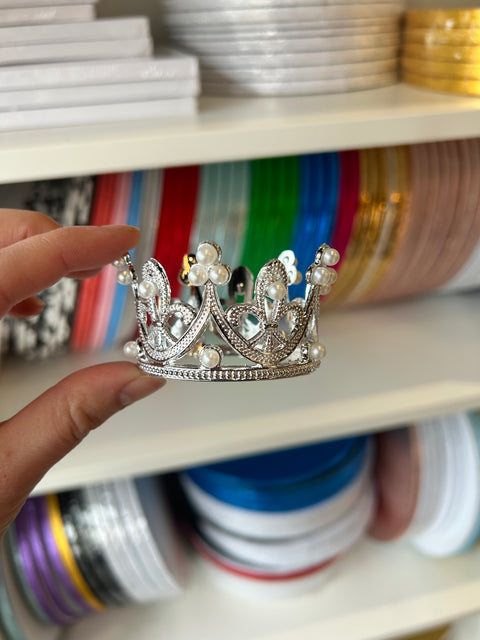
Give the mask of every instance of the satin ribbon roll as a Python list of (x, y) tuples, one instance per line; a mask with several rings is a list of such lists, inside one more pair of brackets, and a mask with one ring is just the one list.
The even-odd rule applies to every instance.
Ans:
[[(96, 304), (92, 314), (88, 345), (89, 349), (98, 350), (103, 347), (106, 336), (114, 302), (116, 286), (116, 269), (111, 265), (106, 265), (106, 267), (102, 270), (96, 296)], [(109, 224), (121, 225), (127, 223), (128, 219), (130, 204), (133, 182), (133, 173), (129, 172), (125, 172), (118, 175), (115, 192), (115, 195), (109, 220)]]
[(269, 540), (304, 535), (339, 518), (350, 510), (365, 490), (370, 481), (371, 463), (371, 451), (359, 474), (347, 485), (337, 493), (323, 501), (310, 507), (284, 512), (266, 512), (233, 506), (219, 500), (206, 492), (197, 485), (185, 473), (179, 477), (184, 491), (194, 511), (201, 517), (221, 527), (228, 521), (228, 531), (240, 536)]
[(348, 550), (362, 537), (372, 517), (374, 501), (374, 492), (372, 487), (368, 487), (352, 509), (339, 519), (304, 536), (272, 541), (258, 540), (236, 536), (205, 521), (198, 521), (197, 525), (202, 536), (211, 544), (238, 561), (249, 563), (267, 570), (271, 568), (286, 572), (302, 571), (316, 564), (320, 564)]
[(442, 286), (449, 282), (461, 269), (474, 249), (480, 235), (480, 186), (476, 177), (476, 172), (480, 164), (480, 142), (476, 140), (460, 140), (455, 143), (458, 149), (459, 165), (459, 173), (458, 194), (454, 211), (445, 241), (445, 248), (429, 283), (429, 289), (434, 289)]
[(471, 29), (480, 27), (480, 9), (425, 9), (423, 10), (410, 10), (406, 12), (405, 19), (406, 29), (422, 27), (425, 28), (432, 28), (448, 30), (457, 29)]
[(403, 535), (410, 525), (414, 516), (418, 498), (420, 479), (420, 453), (415, 427), (405, 427), (377, 434), (375, 438), (376, 453), (374, 471), (374, 482), (377, 489), (377, 499), (375, 512), (370, 526), (369, 533), (373, 538), (384, 541), (394, 540)]
[(256, 82), (269, 83), (293, 83), (348, 79), (396, 71), (398, 63), (397, 56), (388, 59), (365, 62), (359, 62), (321, 66), (271, 68), (231, 68), (225, 71), (202, 67), (202, 76), (207, 84), (212, 83), (220, 83), (227, 81), (247, 84)]
[(30, 524), (29, 515), (24, 506), (17, 517), (14, 523), (23, 572), (31, 587), (41, 607), (52, 624), (63, 626), (70, 624), (75, 620), (74, 616), (59, 607), (59, 603), (55, 600), (48, 588), (45, 578), (42, 572), (38, 557), (36, 552), (33, 548), (29, 536)]
[(407, 43), (418, 43), (434, 47), (441, 46), (465, 48), (480, 46), (480, 28), (453, 29), (431, 28), (409, 28), (404, 31), (404, 41)]
[[(327, 468), (321, 461), (327, 450), (320, 451), (317, 446), (310, 452), (292, 450), (268, 455), (274, 457), (259, 456), (249, 459), (189, 470), (187, 473), (193, 481), (205, 491), (219, 500), (238, 507), (260, 511), (284, 512), (311, 506), (330, 497), (340, 491), (356, 477), (365, 463), (368, 440), (363, 438), (349, 444), (348, 449), (344, 450), (336, 462), (329, 462)], [(294, 468), (303, 459), (305, 463), (304, 468), (310, 471), (308, 475), (298, 475)], [(276, 478), (274, 471), (282, 467), (284, 471), (281, 478)], [(261, 474), (254, 479), (249, 475), (252, 470)], [(309, 457), (316, 454), (320, 457), (316, 461)], [(276, 467), (280, 462), (284, 466)]]
[[(145, 178), (142, 182), (143, 189), (141, 217), (139, 225), (142, 231), (140, 241), (134, 251), (135, 262), (141, 266), (154, 254), (159, 224), (160, 206), (163, 190), (163, 179), (164, 171), (161, 169), (142, 172)], [(116, 337), (115, 342), (119, 344), (123, 344), (135, 335), (137, 324), (135, 306), (126, 301)], [(128, 287), (123, 287), (125, 299), (128, 299)]]
[(44, 496), (31, 499), (36, 511), (38, 525), (49, 560), (51, 569), (61, 584), (65, 594), (68, 594), (70, 600), (74, 602), (82, 614), (86, 614), (94, 611), (94, 608), (89, 604), (75, 584), (65, 566), (50, 525), (47, 502)]
[[(314, 57), (318, 64), (347, 62), (389, 58), (400, 52), (400, 36), (399, 32), (368, 34), (354, 30), (345, 30), (345, 34), (341, 31), (339, 36), (326, 34), (316, 36), (314, 31), (302, 37), (300, 32), (287, 38), (282, 34), (278, 38), (252, 39), (211, 39), (177, 36), (178, 45), (199, 57), (200, 61), (210, 67), (216, 67), (222, 64), (246, 66), (242, 59), (254, 57), (257, 63), (264, 65), (278, 64), (276, 57), (284, 58), (284, 62), (294, 59), (301, 61), (305, 60), (305, 56)], [(235, 57), (241, 58), (239, 63)], [(300, 61), (295, 65), (300, 67)]]
[[(437, 445), (444, 446), (446, 466), (439, 467), (440, 459), (432, 457), (430, 479), (430, 496), (438, 490), (438, 497), (434, 502), (437, 506), (433, 513), (433, 519), (427, 520), (423, 529), (411, 539), (415, 547), (428, 555), (442, 557), (458, 553), (465, 549), (465, 545), (471, 543), (471, 537), (478, 529), (478, 522), (480, 510), (480, 459), (477, 436), (466, 414), (455, 414), (435, 421)], [(438, 481), (441, 473), (445, 475), (443, 491)]]
[(270, 582), (274, 582), (295, 580), (327, 568), (337, 559), (335, 558), (330, 559), (325, 562), (308, 567), (304, 569), (293, 571), (285, 571), (276, 567), (270, 568), (266, 568), (258, 567), (254, 564), (240, 561), (232, 558), (226, 553), (220, 550), (210, 543), (196, 531), (189, 536), (193, 546), (198, 553), (212, 562), (219, 567), (234, 574), (255, 580)]
[[(131, 226), (139, 226), (141, 214), (144, 204), (146, 172), (138, 171), (132, 174), (130, 178), (130, 184), (126, 183), (123, 188), (127, 191), (130, 190), (130, 193), (124, 193), (125, 197), (129, 196), (128, 207), (125, 207), (125, 218), (121, 221)], [(106, 348), (112, 347), (115, 343), (127, 299), (128, 287), (115, 283), (115, 288), (111, 307), (110, 314), (103, 341), (103, 346)], [(132, 259), (135, 260), (135, 248), (129, 251)], [(116, 277), (110, 277), (114, 283)]]
[[(180, 39), (191, 46), (204, 45), (211, 41), (212, 45), (230, 42), (235, 48), (242, 43), (253, 45), (256, 41), (261, 40), (268, 44), (272, 44), (278, 41), (284, 41), (289, 44), (294, 41), (301, 40), (314, 40), (318, 42), (331, 42), (333, 46), (337, 38), (352, 38), (361, 36), (369, 39), (369, 47), (373, 46), (377, 38), (386, 37), (394, 39), (396, 43), (400, 35), (398, 21), (380, 20), (373, 22), (366, 22), (362, 20), (344, 23), (336, 27), (331, 24), (324, 26), (317, 26), (311, 23), (307, 25), (298, 25), (290, 23), (277, 27), (273, 25), (256, 25), (241, 26), (233, 31), (212, 27), (207, 30), (190, 31), (183, 29), (175, 32), (175, 38)], [(391, 43), (392, 41), (385, 42), (380, 39), (377, 46)], [(344, 48), (353, 48), (352, 44)]]
[(5, 535), (5, 544), (10, 563), (18, 590), (21, 592), (21, 596), (32, 617), (37, 621), (45, 625), (51, 625), (52, 622), (43, 609), (38, 599), (29, 582), (23, 566), (23, 559), (20, 552), (15, 526), (13, 523), (7, 531)]
[(40, 622), (34, 618), (25, 603), (23, 594), (19, 591), (4, 541), (0, 545), (0, 639), (5, 640), (59, 640), (61, 633), (61, 628), (57, 626)]
[[(228, 10), (251, 9), (265, 8), (271, 10), (286, 7), (291, 9), (312, 7), (327, 7), (333, 5), (342, 5), (346, 8), (353, 4), (357, 5), (368, 4), (375, 4), (370, 0), (342, 0), (338, 2), (334, 0), (229, 0), (228, 6)], [(168, 11), (180, 12), (215, 11), (226, 11), (226, 6), (224, 0), (162, 0), (162, 5)], [(383, 3), (401, 4), (398, 0), (377, 0)]]
[[(437, 193), (438, 199), (438, 205), (442, 208), (443, 216), (435, 215), (430, 230), (427, 247), (423, 254), (422, 263), (406, 287), (406, 295), (415, 295), (430, 291), (439, 286), (448, 278), (452, 262), (456, 259), (458, 251), (458, 235), (462, 227), (456, 224), (456, 212), (458, 204), (463, 205), (460, 194), (468, 178), (468, 165), (466, 164), (463, 172), (461, 165), (460, 143), (456, 141), (438, 143), (440, 164), (439, 169), (440, 185)], [(472, 212), (470, 216), (466, 216), (470, 227)]]
[[(317, 220), (325, 214), (322, 205), (326, 188), (326, 170), (327, 154), (308, 154), (300, 157), (300, 184), (298, 210), (290, 244), (298, 261), (297, 267), (300, 273), (304, 274), (311, 263), (311, 257), (323, 241), (327, 242), (326, 238), (321, 240), (319, 244), (316, 244), (317, 236), (315, 232)], [(305, 281), (290, 287), (290, 298), (293, 299), (298, 296), (303, 296), (305, 291)]]
[(458, 62), (440, 62), (421, 59), (411, 59), (406, 57), (402, 57), (402, 68), (407, 72), (417, 74), (423, 76), (436, 78), (438, 77), (453, 80), (457, 79), (464, 80), (480, 80), (480, 64), (469, 64)]
[(95, 610), (101, 610), (105, 608), (105, 604), (99, 600), (90, 588), (86, 581), (77, 564), (64, 529), (57, 495), (52, 494), (46, 497), (47, 502), (48, 514), (52, 531), (65, 568), (68, 572), (77, 588), (80, 592), (88, 604)]
[(420, 75), (404, 69), (402, 73), (402, 78), (406, 83), (440, 92), (463, 95), (480, 96), (480, 80), (464, 80), (441, 77), (437, 77)]
[[(77, 300), (76, 311), (72, 331), (70, 346), (73, 350), (81, 350), (88, 348), (89, 333), (91, 326), (91, 320), (95, 306), (96, 296), (101, 279), (101, 274), (82, 281)], [(95, 187), (90, 220), (90, 225), (100, 226), (108, 224), (114, 200), (117, 178), (117, 174), (105, 174), (97, 177)]]
[(163, 183), (163, 194), (160, 211), (160, 219), (154, 256), (164, 267), (170, 282), (173, 297), (178, 297), (180, 290), (180, 284), (178, 278), (182, 265), (182, 258), (188, 252), (190, 234), (196, 207), (199, 172), (199, 166), (186, 166), (165, 169)]
[[(255, 67), (259, 69), (281, 69), (285, 67), (311, 67), (331, 65), (339, 65), (389, 60), (399, 55), (399, 46), (395, 42), (382, 47), (378, 46), (359, 49), (345, 48), (347, 49), (301, 53), (288, 51), (262, 54), (248, 53), (229, 55), (201, 55), (201, 66), (206, 70), (210, 69), (227, 74), (233, 69), (246, 69)], [(232, 45), (229, 42), (230, 50)]]
[(204, 82), (203, 86), (207, 95), (253, 96), (257, 95), (261, 96), (302, 95), (325, 94), (341, 92), (356, 91), (381, 87), (396, 83), (398, 79), (398, 71), (387, 72), (363, 76), (344, 78), (332, 78), (322, 81), (284, 82), (243, 82), (238, 84), (234, 83), (216, 83)]
[(385, 33), (399, 32), (400, 24), (399, 18), (383, 17), (381, 18), (369, 18), (334, 20), (278, 21), (270, 20), (264, 23), (255, 24), (232, 22), (201, 24), (190, 24), (177, 27), (172, 24), (168, 29), (173, 42), (179, 33), (186, 38), (202, 34), (207, 37), (227, 36), (249, 32), (251, 38), (267, 30), (289, 33), (299, 31), (330, 31), (331, 36), (350, 29), (368, 32), (376, 29)]
[(19, 516), (20, 520), (25, 518), (25, 524), (31, 547), (45, 591), (54, 604), (62, 614), (77, 618), (85, 613), (85, 608), (82, 603), (77, 603), (76, 599), (70, 597), (61, 580), (59, 580), (52, 564), (45, 544), (41, 534), (40, 524), (37, 515), (37, 511), (34, 500), (30, 499), (25, 503)]
[(408, 209), (410, 202), (410, 155), (407, 147), (393, 147), (387, 149), (388, 183), (388, 196), (383, 227), (380, 233), (375, 251), (369, 264), (356, 288), (349, 297), (349, 302), (362, 302), (368, 299), (369, 294), (377, 288), (378, 283), (382, 281), (390, 269), (404, 238), (409, 220)]
[(274, 187), (272, 165), (269, 159), (260, 159), (251, 161), (251, 182), (250, 203), (248, 213), (248, 219), (246, 233), (243, 242), (243, 252), (241, 264), (249, 268), (255, 277), (259, 270), (265, 263), (265, 256), (261, 249), (266, 219), (271, 208), (271, 199)]
[(374, 21), (383, 18), (392, 20), (400, 17), (403, 12), (402, 4), (386, 3), (377, 2), (372, 4), (332, 5), (321, 7), (317, 6), (301, 7), (277, 7), (270, 9), (228, 9), (213, 11), (196, 11), (182, 12), (168, 11), (164, 17), (165, 25), (177, 28), (184, 26), (191, 29), (197, 26), (209, 28), (213, 25), (233, 24), (238, 25), (278, 23), (295, 21), (308, 23), (318, 21), (333, 21), (344, 21), (348, 24), (357, 20)]
[(198, 534), (193, 534), (192, 539), (192, 544), (204, 561), (202, 568), (210, 579), (223, 591), (230, 591), (236, 596), (240, 595), (248, 599), (258, 601), (258, 599), (269, 601), (290, 598), (313, 591), (317, 591), (333, 574), (336, 566), (336, 558), (331, 559), (327, 562), (303, 571), (284, 573), (268, 571), (235, 561), (211, 545)]
[(351, 234), (359, 202), (360, 174), (360, 168), (359, 151), (348, 151), (340, 152), (340, 180), (339, 195), (332, 239), (332, 246), (336, 248), (340, 255), (339, 268), (342, 263), (344, 256)]
[(129, 602), (129, 598), (118, 581), (107, 563), (96, 538), (98, 533), (90, 521), (86, 504), (81, 493), (77, 491), (69, 491), (58, 495), (64, 529), (77, 564), (90, 588), (103, 603), (110, 607), (123, 606)]
[[(476, 207), (476, 214), (471, 227), (465, 238), (465, 242), (460, 251), (459, 259), (463, 259), (463, 263), (458, 271), (454, 276), (443, 288), (444, 291), (459, 291), (463, 289), (472, 289), (480, 286), (480, 186), (476, 183), (472, 184), (472, 195), (477, 197)], [(472, 170), (480, 165), (480, 141), (477, 139), (467, 141), (471, 156)]]
[(344, 301), (353, 289), (369, 261), (372, 248), (377, 240), (384, 219), (384, 199), (385, 180), (384, 176), (385, 168), (380, 150), (374, 149), (367, 149), (360, 152), (361, 180), (360, 203), (355, 219), (353, 231), (338, 276), (338, 281), (325, 302), (330, 305)]
[[(418, 70), (422, 69), (423, 74), (423, 61), (438, 63), (446, 63), (449, 65), (460, 65), (463, 69), (463, 65), (470, 64), (478, 65), (480, 62), (480, 46), (454, 46), (430, 44), (428, 45), (423, 45), (407, 42), (402, 49), (402, 55), (408, 60), (419, 59)], [(439, 75), (451, 76), (451, 73), (442, 73)], [(426, 69), (425, 75), (429, 75), (430, 72)]]
[(186, 582), (186, 569), (183, 551), (175, 535), (164, 494), (158, 478), (150, 477), (136, 480), (116, 481), (111, 485), (117, 496), (117, 502), (120, 506), (123, 520), (133, 544), (132, 552), (147, 579), (154, 587), (159, 598), (169, 598), (180, 594)]
[(243, 246), (242, 242), (245, 235), (250, 198), (250, 163), (246, 161), (244, 162), (235, 162), (231, 163), (231, 178), (229, 194), (227, 203), (222, 203), (225, 208), (225, 219), (223, 228), (224, 232), (219, 243), (229, 264), (235, 268), (241, 264), (241, 254)]

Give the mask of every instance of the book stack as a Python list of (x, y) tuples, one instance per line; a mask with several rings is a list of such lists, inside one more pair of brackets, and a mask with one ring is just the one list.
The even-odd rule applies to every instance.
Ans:
[(0, 131), (5, 130), (107, 122), (172, 115), (178, 116), (193, 114), (196, 110), (196, 98), (199, 92), (199, 77), (197, 60), (192, 56), (169, 50), (154, 52), (149, 20), (143, 16), (102, 19), (95, 19), (94, 4), (75, 0), (0, 0)]

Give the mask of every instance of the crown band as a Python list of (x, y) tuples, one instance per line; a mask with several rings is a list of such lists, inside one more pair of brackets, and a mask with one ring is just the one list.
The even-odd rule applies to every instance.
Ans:
[[(136, 359), (140, 368), (148, 374), (167, 378), (197, 381), (252, 381), (282, 379), (310, 373), (318, 367), (326, 352), (324, 345), (319, 342), (318, 327), (320, 296), (328, 294), (338, 274), (332, 268), (339, 260), (339, 253), (324, 243), (317, 251), (314, 261), (305, 274), (306, 285), (305, 297), (289, 301), (288, 286), (302, 281), (293, 252), (286, 251), (260, 269), (255, 285), (248, 269), (240, 267), (232, 271), (229, 266), (221, 262), (222, 252), (215, 242), (199, 243), (196, 254), (185, 256), (180, 280), (189, 287), (188, 302), (171, 298), (171, 289), (165, 270), (155, 259), (148, 260), (142, 268), (142, 281), (139, 282), (129, 254), (114, 263), (118, 270), (117, 279), (121, 284), (131, 285), (135, 300), (138, 326), (138, 339), (125, 345), (125, 354)], [(227, 300), (221, 299), (217, 289), (229, 284)]]

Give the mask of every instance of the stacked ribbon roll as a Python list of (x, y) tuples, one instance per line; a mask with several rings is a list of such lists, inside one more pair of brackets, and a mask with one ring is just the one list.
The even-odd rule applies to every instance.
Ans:
[(480, 9), (448, 10), (414, 10), (406, 12), (406, 17), (402, 57), (403, 79), (407, 82), (421, 87), (455, 94), (480, 95)]
[(228, 0), (161, 0), (161, 15), (167, 36), (174, 46), (180, 46), (199, 58), (203, 93), (226, 95), (291, 95), (335, 93), (383, 86), (397, 82), (400, 33), (400, 20), (404, 5), (403, 0), (360, 1), (344, 0), (340, 3), (327, 2), (319, 4), (308, 0)]
[[(364, 304), (416, 296), (434, 291), (456, 292), (480, 287), (480, 182), (475, 178), (480, 165), (480, 139), (466, 140), (307, 155), (103, 175), (93, 179), (79, 183), (90, 187), (80, 199), (77, 181), (70, 181), (66, 197), (55, 200), (63, 213), (56, 218), (66, 224), (72, 224), (71, 212), (79, 196), (83, 220), (95, 225), (127, 223), (140, 226), (143, 235), (133, 257), (139, 269), (146, 259), (154, 256), (165, 268), (175, 297), (186, 294), (178, 278), (185, 253), (194, 252), (200, 241), (213, 240), (222, 247), (223, 259), (233, 268), (246, 265), (255, 276), (265, 263), (287, 249), (294, 250), (300, 271), (304, 274), (318, 248), (324, 241), (340, 251), (339, 276), (332, 293), (324, 299), (325, 308)], [(46, 357), (68, 346), (74, 350), (98, 349), (129, 341), (136, 330), (135, 311), (126, 288), (116, 283), (114, 267), (107, 267), (100, 275), (77, 286), (62, 282), (59, 291), (44, 293), (46, 308), (37, 319), (10, 322), (0, 331), (2, 346), (23, 357)], [(59, 190), (58, 180), (1, 187), (0, 196), (7, 205), (53, 213), (45, 202), (17, 195), (44, 190), (48, 194)], [(305, 283), (290, 287), (290, 297), (303, 296)]]
[(374, 506), (374, 493), (371, 478), (372, 451), (370, 437), (357, 437), (245, 458), (191, 469), (181, 474), (180, 482), (193, 513), (191, 537), (194, 546), (225, 586), (243, 590), (250, 596), (258, 594), (269, 596), (292, 595), (316, 586), (328, 576), (330, 567), (362, 537), (370, 522)]
[(157, 478), (144, 478), (136, 480), (129, 479), (89, 486), (80, 490), (28, 499), (9, 530), (1, 547), (0, 575), (0, 629), (8, 640), (51, 640), (60, 638), (61, 628), (94, 612), (131, 603), (143, 603), (177, 596), (181, 593), (185, 580), (185, 563), (167, 506), (161, 481)]
[(377, 511), (370, 531), (372, 536), (381, 540), (394, 540), (401, 537), (410, 541), (416, 549), (430, 556), (443, 557), (465, 552), (477, 543), (480, 536), (480, 418), (477, 412), (455, 414), (420, 422), (414, 426), (383, 433), (378, 436), (375, 475), (378, 496)]

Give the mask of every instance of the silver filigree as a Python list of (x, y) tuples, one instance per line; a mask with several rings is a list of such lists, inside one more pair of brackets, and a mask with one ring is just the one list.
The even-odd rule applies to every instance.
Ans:
[[(326, 243), (318, 249), (313, 264), (307, 269), (305, 298), (289, 301), (288, 286), (301, 281), (293, 252), (285, 251), (276, 259), (270, 261), (260, 270), (254, 286), (252, 274), (244, 266), (231, 271), (229, 266), (221, 263), (221, 248), (213, 242), (200, 243), (196, 256), (186, 256), (181, 274), (182, 283), (190, 285), (189, 303), (171, 299), (171, 289), (165, 270), (155, 259), (148, 260), (143, 267), (140, 284), (129, 255), (116, 262), (123, 282), (130, 281), (135, 299), (138, 325), (137, 356), (139, 366), (149, 374), (178, 379), (205, 381), (237, 381), (287, 378), (308, 373), (318, 367), (325, 348), (319, 343), (318, 322), (321, 295), (325, 293), (326, 285), (315, 282), (332, 272), (336, 254)], [(219, 298), (217, 287), (229, 283), (229, 299), (225, 302)], [(232, 364), (228, 362), (228, 356), (234, 356)]]

